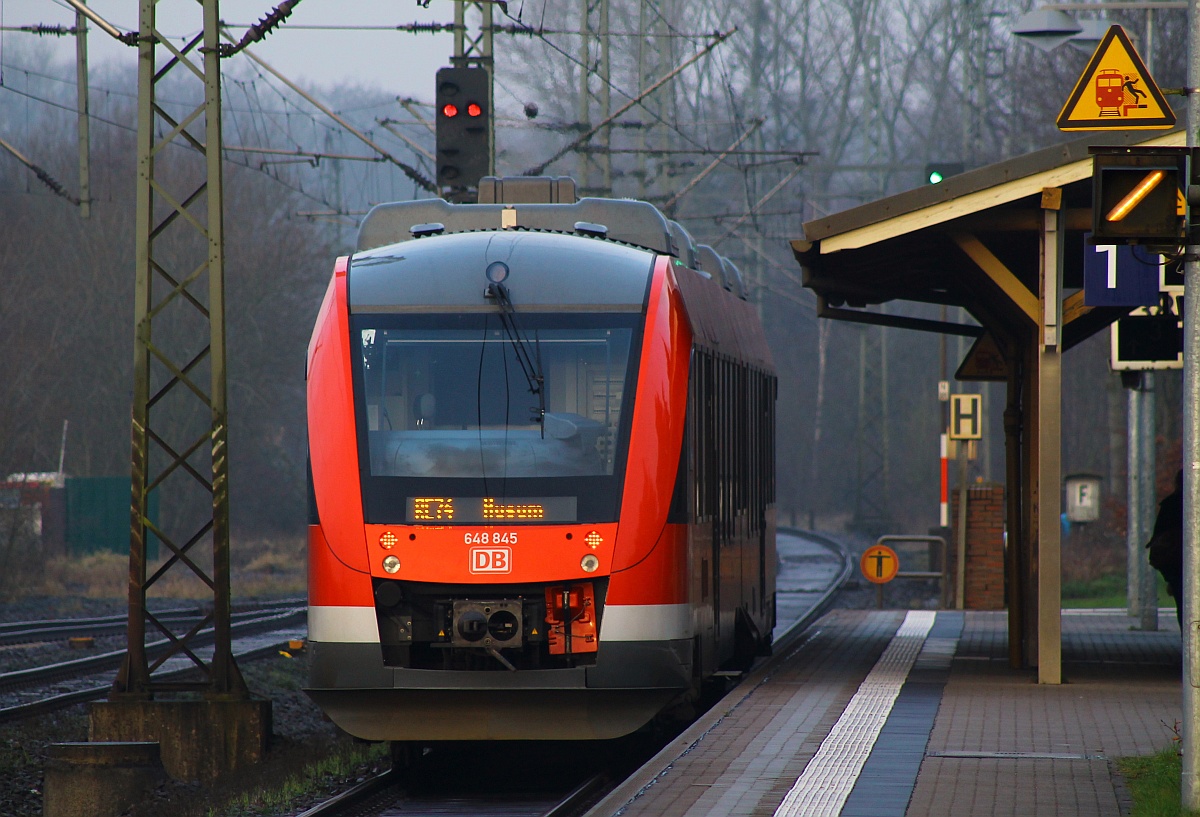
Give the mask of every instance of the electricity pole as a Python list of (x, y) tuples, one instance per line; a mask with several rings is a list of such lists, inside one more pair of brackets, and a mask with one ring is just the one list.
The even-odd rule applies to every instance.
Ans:
[[(493, 37), (493, 2), (486, 0), (455, 0), (454, 53), (452, 62), (455, 67), (477, 66), (487, 70), (488, 84), (487, 138), (488, 169), (486, 175), (495, 175), (495, 124)], [(468, 32), (467, 21), (468, 11), (479, 14), (479, 28), (473, 32)]]
[[(598, 103), (600, 122), (605, 123), (611, 118), (611, 94), (609, 4), (608, 0), (581, 0), (580, 31), (580, 84), (578, 106), (578, 118), (583, 131), (590, 130), (592, 99)], [(600, 186), (603, 193), (612, 195), (611, 125), (606, 123), (599, 134), (598, 163), (601, 177)], [(578, 183), (581, 194), (591, 188), (591, 165), (593, 152), (585, 150), (579, 152)], [(593, 91), (593, 77), (598, 87)]]
[[(142, 0), (137, 45), (139, 58), (134, 382), (128, 655), (113, 688), (113, 698), (153, 699), (156, 692), (192, 689), (234, 699), (248, 699), (248, 692), (232, 656), (230, 622), (228, 466), (225, 347), (222, 152), (220, 58), (217, 0), (202, 0), (203, 31), (179, 47), (156, 31), (156, 0)], [(212, 591), (215, 644), (211, 662), (201, 661), (192, 648), (199, 626), (175, 639), (175, 652), (188, 657), (204, 672), (204, 679), (185, 685), (153, 679), (145, 650), (145, 637), (171, 633), (147, 607), (147, 599), (167, 573), (199, 581)], [(158, 87), (181, 76), (201, 80), (201, 102), (177, 122), (157, 102)], [(168, 513), (160, 517), (152, 512), (152, 491), (181, 507), (211, 506), (211, 514)], [(168, 162), (198, 153), (203, 165), (196, 177), (167, 170)], [(163, 567), (149, 572), (147, 551), (153, 536), (171, 553)], [(200, 320), (200, 333), (186, 338), (167, 330), (170, 319)], [(177, 235), (189, 239), (199, 234), (192, 258), (180, 258), (169, 242)], [(161, 71), (156, 65), (156, 51), (161, 44), (173, 56)], [(201, 555), (203, 543), (211, 543), (211, 567)]]
[(77, 103), (79, 160), (80, 171), (79, 206), (81, 218), (90, 218), (90, 176), (89, 157), (90, 153), (88, 63), (87, 38), (87, 19), (83, 13), (77, 10), (76, 17)]
[[(1185, 810), (1200, 810), (1200, 706), (1200, 567), (1200, 305), (1197, 297), (1184, 297), (1184, 429), (1183, 470), (1184, 474), (1183, 553), (1183, 700), (1181, 800)], [(1190, 0), (1188, 8), (1189, 39), (1187, 81), (1188, 94), (1186, 144), (1194, 150), (1200, 143), (1200, 94), (1196, 93), (1200, 85), (1200, 0)], [(1185, 293), (1200, 294), (1200, 245), (1196, 244), (1188, 224), (1188, 243), (1185, 256)]]

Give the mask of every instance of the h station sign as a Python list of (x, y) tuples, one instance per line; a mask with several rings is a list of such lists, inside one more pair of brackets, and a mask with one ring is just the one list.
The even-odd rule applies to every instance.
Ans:
[(950, 440), (977, 440), (982, 439), (982, 394), (954, 394), (950, 396), (950, 424), (948, 436)]

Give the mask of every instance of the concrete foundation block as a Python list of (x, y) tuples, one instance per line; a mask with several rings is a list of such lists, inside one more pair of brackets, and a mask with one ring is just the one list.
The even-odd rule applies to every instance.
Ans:
[(43, 817), (115, 817), (138, 801), (166, 777), (160, 754), (159, 744), (155, 742), (91, 742), (51, 744), (44, 772)]
[(263, 700), (131, 701), (116, 700), (93, 703), (90, 710), (90, 737), (92, 741), (157, 741), (161, 747), (162, 762), (168, 774), (176, 780), (210, 783), (226, 774), (263, 760), (272, 729), (271, 702)]

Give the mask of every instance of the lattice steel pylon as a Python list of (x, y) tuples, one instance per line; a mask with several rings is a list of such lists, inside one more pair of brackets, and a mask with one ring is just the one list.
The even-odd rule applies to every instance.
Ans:
[[(858, 402), (856, 432), (856, 474), (854, 504), (854, 526), (874, 537), (886, 533), (889, 525), (889, 486), (886, 328), (866, 325), (860, 328)], [(875, 188), (865, 191), (870, 198), (882, 197), (886, 193), (888, 181), (887, 168), (893, 160), (884, 117), (882, 92), (884, 69), (883, 37), (873, 32), (865, 36), (865, 59), (867, 75), (871, 77), (865, 104), (863, 132), (867, 135), (867, 162), (881, 168), (873, 180)]]
[[(591, 127), (593, 105), (597, 106), (597, 119), (601, 122), (608, 120), (612, 114), (611, 91), (609, 0), (580, 0), (580, 80), (578, 120), (582, 131), (587, 132)], [(611, 194), (613, 182), (611, 147), (611, 125), (606, 125), (594, 140), (597, 147), (583, 146), (579, 152), (577, 181), (581, 194)], [(593, 185), (592, 168), (598, 169), (601, 177), (599, 186)]]
[[(203, 32), (179, 47), (155, 28), (157, 0), (141, 0), (139, 22), (137, 189), (134, 394), (132, 416), (132, 483), (128, 655), (111, 691), (113, 699), (150, 699), (161, 693), (199, 691), (220, 699), (243, 700), (250, 695), (232, 656), (230, 629), (229, 511), (224, 304), (222, 149), (218, 0), (175, 0), (203, 12)], [(179, 634), (148, 610), (147, 599), (167, 577), (203, 585), (212, 592), (212, 610), (204, 621)], [(151, 676), (168, 656), (147, 662), (147, 628), (172, 642), (171, 656), (188, 657), (201, 671), (203, 680), (171, 683)], [(186, 98), (185, 82), (198, 81), (202, 102), (173, 116), (156, 94), (157, 87), (171, 80), (171, 100)], [(165, 562), (148, 575), (147, 545), (152, 534), (168, 551)], [(205, 627), (214, 629), (214, 653), (208, 662), (197, 654)], [(154, 519), (151, 497), (157, 491), (167, 511)], [(159, 46), (167, 52), (161, 66), (157, 61)]]
[[(456, 0), (455, 5), (454, 52), (452, 63), (457, 67), (477, 66), (487, 69), (489, 82), (487, 123), (488, 135), (488, 176), (495, 173), (495, 124), (493, 34), (493, 2), (470, 0)], [(472, 17), (478, 15), (479, 27), (472, 30), (467, 23), (468, 11)]]
[(858, 410), (856, 437), (856, 478), (854, 512), (854, 524), (856, 528), (875, 536), (886, 533), (890, 522), (890, 498), (888, 406), (887, 381), (888, 376), (886, 327), (864, 326), (860, 328)]

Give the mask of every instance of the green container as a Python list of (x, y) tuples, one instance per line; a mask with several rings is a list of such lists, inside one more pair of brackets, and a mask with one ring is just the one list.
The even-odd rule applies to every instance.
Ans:
[[(130, 531), (131, 483), (128, 477), (68, 477), (65, 481), (66, 503), (66, 537), (68, 554), (83, 555), (96, 552), (128, 553), (130, 546)], [(150, 533), (146, 541), (147, 559), (157, 559), (159, 547), (158, 539)], [(149, 515), (151, 519), (158, 519), (158, 495), (152, 491), (149, 498)]]

